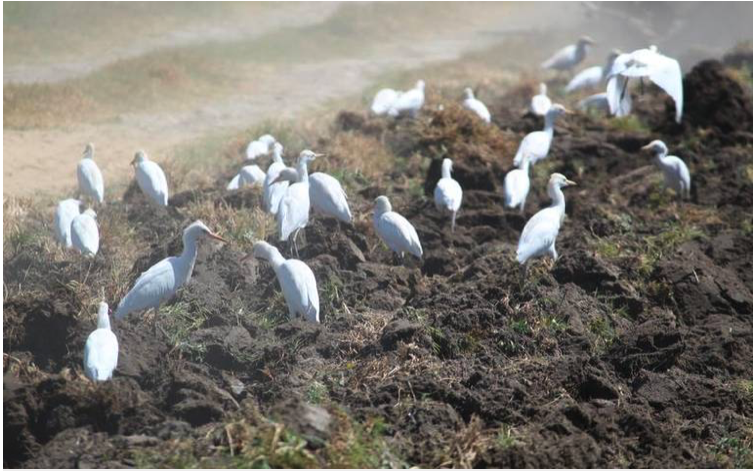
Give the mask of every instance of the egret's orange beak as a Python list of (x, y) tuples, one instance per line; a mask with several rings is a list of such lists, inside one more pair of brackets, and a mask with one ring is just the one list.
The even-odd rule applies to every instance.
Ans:
[(575, 182), (567, 179), (566, 181), (567, 185), (571, 186), (575, 186), (578, 184)]
[(210, 238), (226, 243), (228, 243), (228, 241), (220, 236), (214, 233), (211, 232), (207, 234)]
[(575, 114), (574, 112), (568, 109), (564, 108), (565, 113), (568, 114)]
[(648, 151), (646, 150), (651, 150), (652, 148), (652, 143), (642, 147), (641, 150)]

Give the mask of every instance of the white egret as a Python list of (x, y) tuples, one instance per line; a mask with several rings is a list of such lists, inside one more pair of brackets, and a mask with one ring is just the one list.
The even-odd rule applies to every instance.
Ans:
[(113, 372), (117, 366), (119, 349), (117, 338), (111, 329), (108, 311), (109, 311), (108, 303), (100, 302), (98, 310), (98, 316), (97, 329), (92, 332), (88, 337), (85, 346), (83, 363), (85, 375), (94, 382), (107, 381), (112, 379)]
[(553, 139), (555, 119), (565, 114), (570, 114), (571, 112), (559, 104), (553, 104), (545, 116), (545, 122), (543, 131), (537, 131), (527, 134), (521, 142), (514, 159), (514, 165), (519, 166), (521, 161), (525, 154), (529, 154), (532, 164), (547, 157)]
[(520, 213), (523, 213), (530, 187), (529, 169), (530, 163), (530, 158), (529, 154), (525, 154), (520, 163), (518, 168), (514, 169), (507, 173), (504, 179), (504, 203), (506, 207), (511, 208), (519, 207)]
[[(307, 168), (308, 163), (313, 161), (323, 154), (317, 154), (309, 150), (303, 150), (300, 154), (297, 165), (297, 172), (298, 178), (296, 183), (290, 185), (280, 203), (277, 215), (278, 221), (279, 237), (281, 241), (287, 241), (293, 233), (292, 241), (294, 250), (298, 257), (298, 248), (296, 242), (296, 238), (298, 234), (307, 224), (309, 219), (310, 205), (309, 186), (310, 186)], [(277, 178), (281, 180), (281, 175)]]
[(374, 98), (371, 107), (371, 111), (376, 115), (382, 115), (387, 113), (400, 94), (400, 92), (389, 88), (386, 88), (379, 91)]
[(451, 214), (451, 231), (454, 232), (455, 228), (456, 215), (461, 206), (463, 193), (460, 184), (455, 180), (451, 176), (453, 164), (451, 159), (445, 158), (442, 163), (441, 173), (441, 177), (436, 186), (434, 192), (434, 199), (436, 207), (439, 211), (444, 211)]
[(142, 191), (148, 198), (152, 202), (160, 206), (168, 206), (168, 188), (166, 176), (160, 166), (149, 159), (144, 151), (140, 150), (136, 154), (131, 164), (134, 166), (138, 185)]
[(226, 243), (223, 238), (210, 231), (205, 224), (198, 220), (186, 227), (183, 233), (183, 251), (180, 256), (172, 256), (162, 260), (140, 275), (133, 287), (120, 302), (115, 315), (116, 319), (120, 320), (130, 313), (153, 308), (158, 309), (160, 305), (174, 296), (178, 289), (190, 280), (197, 255), (197, 245), (200, 238), (209, 237)]
[(269, 262), (272, 266), (280, 285), (289, 310), (290, 317), (294, 318), (299, 315), (309, 321), (319, 323), (319, 297), (317, 289), (315, 276), (306, 263), (294, 259), (286, 260), (275, 247), (262, 240), (254, 243), (252, 255), (247, 256), (244, 260), (251, 256)]
[(478, 99), (475, 98), (473, 90), (470, 88), (465, 88), (465, 98), (463, 102), (463, 106), (478, 115), (481, 119), (487, 123), (491, 123), (491, 115), (488, 109), (484, 103)]
[(561, 174), (555, 172), (550, 178), (548, 185), (548, 193), (552, 201), (550, 206), (539, 211), (527, 222), (520, 237), (517, 250), (517, 260), (525, 269), (529, 260), (543, 256), (549, 256), (555, 261), (558, 257), (555, 246), (556, 240), (565, 215), (565, 199), (561, 188), (567, 186), (576, 184)]
[(611, 70), (615, 59), (622, 53), (614, 48), (609, 55), (605, 66), (594, 66), (583, 70), (573, 77), (565, 88), (566, 93), (571, 93), (580, 90), (598, 87)]
[(64, 247), (68, 248), (72, 247), (72, 243), (71, 228), (73, 220), (80, 214), (80, 209), (81, 201), (74, 199), (66, 199), (58, 203), (55, 213), (54, 222), (55, 233), (58, 240)]
[(288, 168), (284, 163), (282, 159), (283, 147), (280, 143), (276, 142), (273, 146), (273, 161), (267, 170), (263, 186), (264, 187), (263, 198), (263, 207), (269, 213), (276, 215), (281, 201), (287, 190), (289, 185), (289, 181), (276, 181), (282, 171)]
[(375, 201), (375, 205), (373, 221), (376, 232), (382, 241), (394, 252), (398, 254), (401, 259), (405, 258), (403, 253), (408, 252), (418, 258), (422, 257), (423, 252), (419, 238), (416, 230), (410, 222), (401, 215), (393, 211), (390, 202), (386, 196), (379, 196)]
[(539, 87), (540, 93), (532, 97), (530, 107), (531, 112), (539, 116), (544, 116), (552, 106), (552, 103), (550, 99), (547, 95), (547, 85), (544, 83), (540, 83)]
[(595, 109), (606, 112), (610, 110), (607, 95), (604, 91), (603, 93), (598, 93), (587, 97), (581, 100), (578, 104), (578, 108), (582, 110)]
[(675, 102), (676, 112), (675, 116), (676, 122), (681, 122), (683, 111), (683, 86), (681, 69), (678, 61), (659, 53), (656, 47), (652, 46), (646, 49), (641, 49), (628, 53), (619, 55), (614, 62), (611, 70), (608, 75), (607, 93), (611, 114), (619, 116), (627, 116), (631, 110), (631, 102), (628, 85), (630, 79), (636, 77), (647, 77), (667, 93)]
[(72, 244), (82, 255), (93, 257), (97, 254), (99, 246), (99, 232), (96, 220), (96, 212), (90, 208), (85, 211), (74, 218), (71, 225), (71, 234)]
[(667, 155), (669, 150), (663, 141), (659, 140), (655, 140), (642, 148), (642, 150), (653, 152), (656, 156), (657, 165), (659, 166), (663, 173), (666, 187), (673, 189), (681, 198), (689, 198), (690, 195), (691, 181), (689, 170), (687, 166), (679, 157)]
[(104, 183), (102, 173), (93, 158), (94, 154), (94, 144), (88, 143), (85, 148), (84, 154), (77, 167), (77, 178), (80, 193), (91, 198), (98, 203), (103, 203), (104, 199)]
[(249, 165), (243, 167), (240, 171), (231, 181), (227, 186), (227, 190), (235, 190), (247, 186), (262, 186), (264, 182), (266, 175), (257, 165)]
[(564, 70), (570, 70), (580, 63), (586, 57), (588, 46), (594, 44), (593, 40), (586, 36), (582, 36), (577, 43), (572, 45), (567, 46), (557, 52), (547, 60), (541, 64), (541, 68), (545, 69)]
[(269, 153), (272, 145), (276, 142), (275, 138), (271, 134), (266, 134), (261, 136), (256, 140), (249, 143), (246, 150), (246, 156), (247, 160), (254, 160)]
[(316, 172), (309, 176), (309, 195), (312, 208), (316, 211), (323, 214), (334, 217), (339, 220), (346, 223), (351, 223), (352, 219), (352, 215), (348, 203), (346, 194), (339, 181), (330, 175), (320, 172)]
[(424, 91), (425, 87), (425, 82), (419, 79), (414, 88), (400, 94), (388, 110), (388, 114), (393, 117), (396, 117), (406, 115), (413, 117), (413, 118), (417, 116), (424, 103), (425, 97)]

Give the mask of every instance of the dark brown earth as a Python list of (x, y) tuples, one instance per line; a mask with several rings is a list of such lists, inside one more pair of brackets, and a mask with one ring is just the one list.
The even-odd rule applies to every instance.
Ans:
[[(80, 277), (74, 262), (51, 267), (35, 252), (4, 256), (6, 283), (23, 278), (37, 287), (35, 297), (19, 295), (4, 300), (4, 465), (9, 467), (190, 466), (205, 456), (204, 465), (495, 467), (749, 467), (752, 463), (752, 96), (716, 62), (701, 63), (685, 79), (686, 108), (683, 126), (670, 125), (671, 103), (650, 91), (636, 101), (646, 126), (626, 131), (596, 116), (573, 115), (559, 122), (550, 158), (535, 167), (527, 216), (549, 203), (544, 188), (548, 173), (561, 172), (579, 184), (567, 190), (567, 217), (558, 241), (559, 259), (551, 269), (539, 262), (522, 281), (513, 253), (526, 218), (501, 207), (502, 180), (521, 135), (542, 126), (536, 117), (512, 112), (524, 108), (529, 89), (518, 90), (493, 101), (494, 126), (486, 126), (452, 103), (439, 112), (432, 100), (419, 120), (391, 122), (351, 112), (339, 115), (333, 132), (375, 135), (400, 159), (395, 171), (378, 186), (361, 183), (348, 191), (356, 221), (353, 227), (319, 217), (310, 222), (300, 254), (314, 271), (320, 292), (322, 325), (289, 320), (272, 269), (255, 261), (240, 262), (244, 255), (235, 244), (202, 246), (193, 278), (173, 303), (198, 320), (185, 341), (202, 349), (179, 348), (138, 317), (113, 325), (122, 349), (113, 382), (94, 386), (80, 375), (81, 353), (92, 323), (74, 318), (80, 307), (65, 288), (45, 285), (48, 272)], [(179, 252), (184, 207), (199, 196), (242, 210), (259, 205), (259, 191), (201, 189), (175, 196), (167, 213), (145, 210), (145, 201), (132, 191), (106, 209), (123, 215), (152, 246), (135, 261), (131, 279), (162, 257)], [(417, 228), (426, 256), (398, 265), (371, 228), (371, 201), (383, 192)], [(688, 162), (693, 178), (693, 199), (682, 203), (661, 189), (658, 171), (639, 148), (656, 138), (664, 139), (673, 153)], [(454, 158), (455, 177), (466, 191), (455, 234), (434, 208), (431, 197), (442, 157)], [(108, 249), (104, 245), (91, 270), (108, 270)], [(252, 454), (272, 443), (263, 461), (233, 461)], [(271, 419), (287, 431), (268, 442)], [(299, 445), (282, 452), (283, 435)], [(329, 150), (327, 138), (316, 147)]]

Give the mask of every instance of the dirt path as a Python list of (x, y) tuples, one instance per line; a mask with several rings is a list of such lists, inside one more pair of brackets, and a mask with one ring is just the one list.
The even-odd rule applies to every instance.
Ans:
[[(363, 59), (336, 59), (287, 67), (284, 74), (277, 75), (263, 74), (255, 76), (255, 88), (265, 93), (236, 95), (217, 101), (208, 101), (193, 109), (177, 111), (124, 114), (117, 121), (100, 124), (83, 124), (63, 129), (4, 130), (4, 194), (19, 196), (43, 193), (60, 193), (75, 187), (75, 166), (86, 142), (95, 142), (98, 150), (96, 156), (107, 183), (130, 176), (129, 161), (135, 150), (142, 148), (159, 161), (180, 145), (215, 133), (242, 128), (267, 119), (283, 119), (296, 117), (303, 111), (333, 99), (351, 96), (360, 92), (377, 76), (391, 71), (418, 67), (431, 62), (453, 60), (466, 51), (483, 48), (500, 39), (499, 35), (486, 34), (492, 29), (500, 30), (502, 21), (489, 17), (463, 22), (456, 30), (444, 35), (443, 41), (430, 37), (407, 46), (406, 42), (384, 43)], [(126, 53), (130, 54), (146, 50), (149, 45), (132, 46)], [(223, 33), (226, 39), (236, 38), (235, 34)], [(73, 73), (85, 72), (89, 68), (83, 67)]]

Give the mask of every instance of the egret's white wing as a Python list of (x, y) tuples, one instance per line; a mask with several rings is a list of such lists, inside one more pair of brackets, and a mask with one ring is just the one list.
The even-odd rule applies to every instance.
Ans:
[(399, 92), (392, 89), (387, 88), (379, 91), (374, 98), (371, 108), (372, 112), (377, 115), (381, 115), (387, 113), (388, 111), (399, 96)]
[(505, 203), (507, 207), (512, 208), (519, 206), (526, 197), (529, 191), (530, 185), (529, 177), (525, 171), (521, 169), (512, 169), (506, 176), (504, 180), (504, 191)]
[(280, 274), (280, 282), (283, 293), (290, 309), (297, 313), (301, 314), (308, 320), (314, 322), (319, 322), (319, 296), (314, 275), (310, 268), (304, 262), (297, 260), (288, 260), (281, 265)]
[(678, 61), (657, 53), (657, 63), (652, 67), (649, 75), (649, 79), (665, 91), (674, 100), (676, 109), (675, 118), (677, 123), (681, 122), (683, 111), (683, 85), (681, 68)]
[(464, 101), (464, 107), (472, 111), (478, 115), (484, 122), (491, 123), (491, 115), (486, 105), (479, 100), (475, 98), (469, 98)]
[(81, 203), (79, 200), (71, 199), (61, 201), (57, 206), (54, 219), (54, 225), (56, 236), (59, 242), (69, 249), (72, 245), (71, 230), (72, 221), (80, 214), (80, 207)]
[(437, 207), (445, 209), (452, 212), (458, 211), (461, 205), (463, 194), (462, 189), (458, 182), (451, 178), (441, 178), (437, 184), (434, 193), (434, 199)]
[(259, 186), (263, 185), (266, 175), (257, 165), (249, 165), (242, 168), (239, 174), (239, 186)]
[(424, 105), (424, 91), (416, 88), (401, 94), (395, 101), (389, 110), (389, 115), (393, 116), (397, 116), (403, 113), (412, 113), (417, 111)]
[(611, 114), (618, 116), (627, 116), (630, 114), (632, 104), (631, 95), (628, 89), (628, 78), (621, 75), (617, 75), (608, 79), (606, 97)]
[(280, 239), (282, 241), (288, 240), (290, 235), (297, 229), (305, 227), (308, 221), (310, 204), (308, 183), (297, 183), (288, 187), (288, 191), (281, 201), (277, 214)]
[(600, 66), (594, 66), (583, 70), (573, 77), (564, 90), (570, 93), (579, 90), (589, 88), (597, 87), (600, 83), (603, 77), (603, 68)]
[(382, 215), (379, 219), (377, 225), (377, 230), (378, 234), (389, 247), (396, 252), (408, 252), (418, 257), (422, 257), (422, 250), (418, 235), (415, 229), (411, 223), (398, 213), (393, 212), (389, 212)]
[(526, 224), (519, 241), (517, 251), (517, 260), (522, 263), (530, 258), (538, 256), (548, 250), (551, 245), (555, 242), (560, 226), (560, 214), (551, 207), (542, 210), (535, 214)]
[(519, 165), (523, 157), (528, 153), (530, 154), (531, 162), (534, 163), (547, 157), (550, 148), (551, 138), (545, 131), (536, 131), (528, 134), (521, 142), (514, 160), (514, 165)]
[(327, 215), (333, 216), (342, 221), (348, 223), (352, 221), (352, 215), (347, 200), (347, 196), (339, 181), (333, 177), (324, 173), (318, 172), (309, 176), (310, 202), (314, 209)]
[(550, 68), (559, 70), (571, 67), (576, 55), (577, 45), (570, 45), (563, 48), (541, 64), (541, 68), (546, 69)]
[(80, 161), (77, 167), (77, 177), (80, 191), (96, 200), (98, 203), (102, 203), (104, 199), (104, 181), (100, 170), (95, 161), (89, 158), (85, 158)]
[(256, 140), (249, 143), (246, 150), (246, 154), (247, 160), (254, 160), (261, 156), (266, 155), (269, 151), (269, 146), (267, 142), (258, 140)]
[[(272, 212), (271, 202), (271, 198), (273, 190), (273, 186), (272, 182), (276, 180), (282, 169), (286, 168), (285, 164), (278, 162), (274, 162), (268, 167), (263, 186), (264, 190), (263, 195), (263, 199), (264, 209), (268, 212)], [(277, 212), (277, 205), (275, 208), (275, 212)]]
[(236, 174), (238, 175), (234, 176), (227, 186), (226, 190), (235, 190), (239, 189), (240, 175), (241, 174)]
[(71, 237), (73, 246), (84, 255), (96, 255), (99, 247), (99, 236), (98, 227), (95, 219), (87, 214), (81, 214), (74, 219), (71, 226)]
[(109, 329), (97, 329), (90, 334), (85, 345), (84, 358), (84, 367), (85, 373), (92, 381), (105, 381), (112, 378), (112, 374), (117, 365), (118, 355), (118, 344), (117, 339), (113, 332)]
[(133, 287), (120, 302), (115, 315), (116, 319), (121, 319), (129, 313), (160, 306), (161, 302), (174, 294), (177, 286), (176, 273), (174, 264), (177, 257), (169, 257), (157, 263), (146, 271), (138, 278)]
[(166, 176), (163, 171), (157, 163), (150, 161), (145, 161), (137, 165), (136, 173), (137, 183), (144, 193), (154, 202), (161, 206), (167, 206), (168, 202), (168, 188)]

